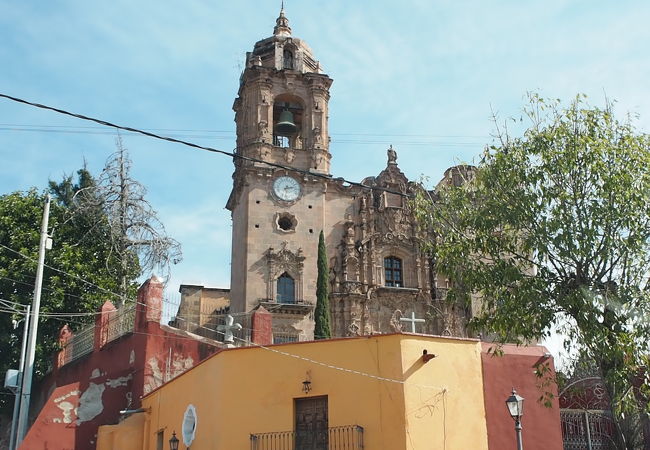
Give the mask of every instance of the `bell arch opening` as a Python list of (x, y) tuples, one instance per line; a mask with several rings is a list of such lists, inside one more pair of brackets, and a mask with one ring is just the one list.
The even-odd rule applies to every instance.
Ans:
[(273, 112), (273, 141), (274, 145), (279, 147), (299, 149), (302, 148), (302, 137), (304, 114), (304, 103), (301, 98), (288, 94), (281, 94), (274, 99)]

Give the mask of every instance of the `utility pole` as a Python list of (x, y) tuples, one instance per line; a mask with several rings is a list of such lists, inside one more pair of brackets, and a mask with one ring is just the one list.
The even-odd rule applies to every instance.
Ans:
[(27, 430), (30, 398), (35, 356), (35, 352), (40, 306), (44, 262), (45, 252), (49, 242), (48, 228), (50, 205), (51, 200), (49, 194), (47, 194), (43, 214), (40, 239), (37, 271), (32, 308), (32, 313), (29, 319), (29, 330), (25, 368), (22, 378), (20, 410), (17, 433), (16, 446), (19, 447), (23, 440)]
[(20, 362), (19, 369), (18, 388), (16, 392), (12, 420), (9, 450), (16, 450), (17, 447), (16, 442), (16, 433), (21, 399), (22, 387), (21, 383), (25, 369), (25, 361), (26, 347), (28, 335), (30, 314), (31, 310), (31, 305), (27, 305), (25, 313), (23, 336), (21, 348)]

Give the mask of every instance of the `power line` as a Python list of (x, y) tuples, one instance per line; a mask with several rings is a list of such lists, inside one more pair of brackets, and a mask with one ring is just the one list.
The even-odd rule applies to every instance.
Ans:
[[(33, 283), (29, 283), (24, 281), (17, 280), (4, 276), (0, 276), (0, 279), (3, 279), (32, 288), (35, 286)], [(84, 297), (64, 291), (59, 292), (64, 296), (76, 298), (82, 300), (90, 300), (86, 297)], [(44, 290), (53, 293), (57, 293), (57, 290), (44, 287), (41, 288)], [(18, 275), (27, 276), (22, 273)]]
[[(477, 142), (452, 142), (424, 140), (416, 141), (397, 141), (393, 139), (376, 140), (348, 139), (343, 139), (333, 138), (331, 142), (339, 144), (370, 145), (383, 145), (420, 146), (455, 147), (474, 147), (483, 145), (485, 143)], [(59, 129), (41, 128), (34, 127), (26, 128), (4, 127), (0, 126), (0, 131), (27, 132), (33, 132), (63, 134), (100, 135), (113, 135), (113, 131), (91, 130)], [(218, 135), (178, 134), (168, 134), (167, 137), (174, 138), (188, 138), (199, 139), (222, 140), (234, 140), (235, 135), (222, 136)], [(127, 135), (138, 136), (140, 135), (129, 131)], [(374, 135), (373, 137), (378, 138), (384, 135)]]
[[(381, 137), (417, 137), (440, 138), (477, 138), (482, 139), (489, 138), (492, 136), (486, 135), (448, 135), (426, 134), (415, 134), (401, 133), (397, 134), (383, 133), (332, 133), (331, 136), (358, 136)], [(104, 128), (100, 126), (81, 126), (59, 125), (27, 124), (0, 123), (0, 127), (38, 128), (67, 129), (73, 130), (78, 129), (91, 129), (100, 130)], [(234, 137), (235, 133), (231, 130), (197, 129), (190, 129), (184, 128), (180, 129), (172, 128), (143, 128), (144, 130), (152, 132), (154, 131), (177, 132), (221, 133), (225, 133)]]
[[(233, 338), (250, 346), (260, 348), (273, 353), (288, 357), (305, 361), (313, 364), (347, 373), (363, 376), (380, 381), (395, 383), (404, 385), (408, 382), (401, 380), (384, 377), (357, 370), (331, 364), (303, 356), (269, 347), (264, 345), (256, 343), (233, 335)], [(412, 386), (424, 388), (440, 390), (441, 393), (447, 393), (448, 389), (444, 387), (427, 385), (421, 385), (417, 384)], [(201, 328), (225, 336), (225, 332), (214, 329), (191, 322)], [(191, 337), (175, 336), (168, 336), (175, 339), (190, 340), (200, 342), (200, 340)], [(136, 334), (159, 337), (160, 335), (132, 330), (132, 334)], [(4, 310), (0, 307), (0, 313), (14, 313), (18, 311)], [(145, 306), (151, 309), (151, 306), (141, 302), (136, 302), (136, 304)], [(162, 312), (162, 308), (152, 308), (154, 310)], [(102, 314), (100, 312), (92, 314)], [(56, 319), (58, 317), (50, 317)], [(202, 337), (200, 335), (195, 336)], [(193, 334), (195, 333), (187, 332)]]
[[(406, 384), (405, 380), (399, 380), (383, 377), (352, 369), (337, 366), (313, 359), (272, 348), (243, 339), (236, 336), (232, 337), (251, 346), (261, 348), (268, 351), (285, 356), (290, 357), (308, 362), (328, 368), (345, 372), (368, 377), (379, 381), (383, 381), (401, 384)], [(46, 266), (60, 273), (73, 277), (103, 290), (116, 296), (122, 297), (117, 294), (102, 288), (77, 276), (55, 268), (50, 266)], [(439, 389), (442, 393), (446, 393), (448, 389), (437, 386), (415, 385), (421, 387), (432, 389)], [(199, 324), (198, 327), (218, 334), (225, 335), (225, 332), (210, 328)], [(3, 247), (27, 259), (33, 259), (2, 244), (0, 244)], [(136, 300), (134, 304), (145, 306), (150, 309), (152, 306)], [(162, 314), (165, 311), (161, 308), (152, 308)], [(58, 320), (65, 316), (58, 315), (51, 317)], [(0, 307), (0, 312), (19, 312), (17, 311), (4, 311)], [(161, 302), (166, 302), (163, 298)], [(95, 315), (99, 313), (91, 313)]]
[(118, 125), (107, 121), (49, 106), (0, 93), (0, 97), (16, 102), (42, 109), (52, 111), (61, 114), (113, 128), (139, 134), (160, 140), (181, 144), (189, 147), (214, 153), (220, 154), (245, 161), (262, 164), (292, 172), (324, 179), (331, 181), (336, 180), (364, 189), (381, 191), (390, 193), (405, 197), (411, 197), (411, 195), (390, 189), (381, 187), (374, 187), (366, 185), (362, 183), (348, 180), (341, 177), (334, 178), (329, 175), (322, 174), (259, 159), (198, 144), (183, 140), (161, 135), (147, 131), (131, 127)]
[[(72, 274), (66, 272), (46, 264), (43, 265), (50, 269), (74, 278), (84, 283), (94, 287), (102, 291), (117, 297), (119, 298), (123, 297), (118, 294), (112, 292), (94, 283), (88, 281), (76, 275)], [(0, 247), (2, 247), (16, 254), (33, 262), (37, 261), (31, 257), (0, 243)]]

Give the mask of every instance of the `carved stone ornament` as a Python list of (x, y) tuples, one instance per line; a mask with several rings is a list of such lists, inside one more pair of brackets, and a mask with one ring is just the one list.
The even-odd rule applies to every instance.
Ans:
[(295, 158), (295, 152), (292, 148), (288, 148), (285, 152), (285, 159), (289, 164), (293, 162)]
[(268, 136), (268, 124), (266, 120), (261, 120), (258, 124), (258, 137), (259, 141), (264, 142), (266, 142), (265, 138)]
[(396, 165), (397, 163), (397, 152), (393, 149), (392, 144), (387, 151), (388, 163), (389, 165), (394, 164)]
[(312, 164), (315, 169), (319, 168), (323, 162), (324, 158), (324, 156), (321, 151), (314, 151), (312, 155)]
[(341, 283), (342, 287), (342, 291), (347, 294), (362, 294), (363, 292), (363, 283), (362, 283), (358, 281), (342, 281)]
[(320, 127), (314, 127), (312, 131), (314, 145), (317, 146), (321, 145), (322, 140), (321, 131)]
[(300, 248), (293, 252), (287, 248), (288, 243), (286, 241), (282, 243), (279, 251), (275, 251), (273, 247), (269, 248), (266, 253), (267, 261), (269, 266), (271, 278), (275, 278), (276, 277), (285, 271), (295, 276), (301, 273), (303, 268), (303, 263), (305, 258), (302, 254), (302, 249)]
[(397, 309), (398, 310), (395, 310), (391, 317), (389, 322), (391, 330), (394, 332), (402, 332), (402, 325), (400, 319), (402, 318), (402, 314), (401, 310)]
[(353, 321), (348, 327), (348, 336), (358, 336), (360, 335), (359, 330), (360, 332), (360, 328), (356, 321)]

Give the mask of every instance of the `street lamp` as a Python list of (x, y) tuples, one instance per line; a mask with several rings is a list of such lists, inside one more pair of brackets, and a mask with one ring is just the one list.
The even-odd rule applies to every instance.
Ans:
[(524, 398), (518, 395), (513, 387), (511, 396), (506, 400), (506, 404), (508, 408), (509, 412), (511, 416), (515, 421), (515, 427), (517, 442), (517, 450), (523, 450), (522, 438), (521, 431), (522, 430), (521, 423), (521, 418), (523, 414), (523, 404)]
[(179, 440), (176, 436), (175, 430), (169, 440), (170, 450), (178, 450), (179, 444)]

